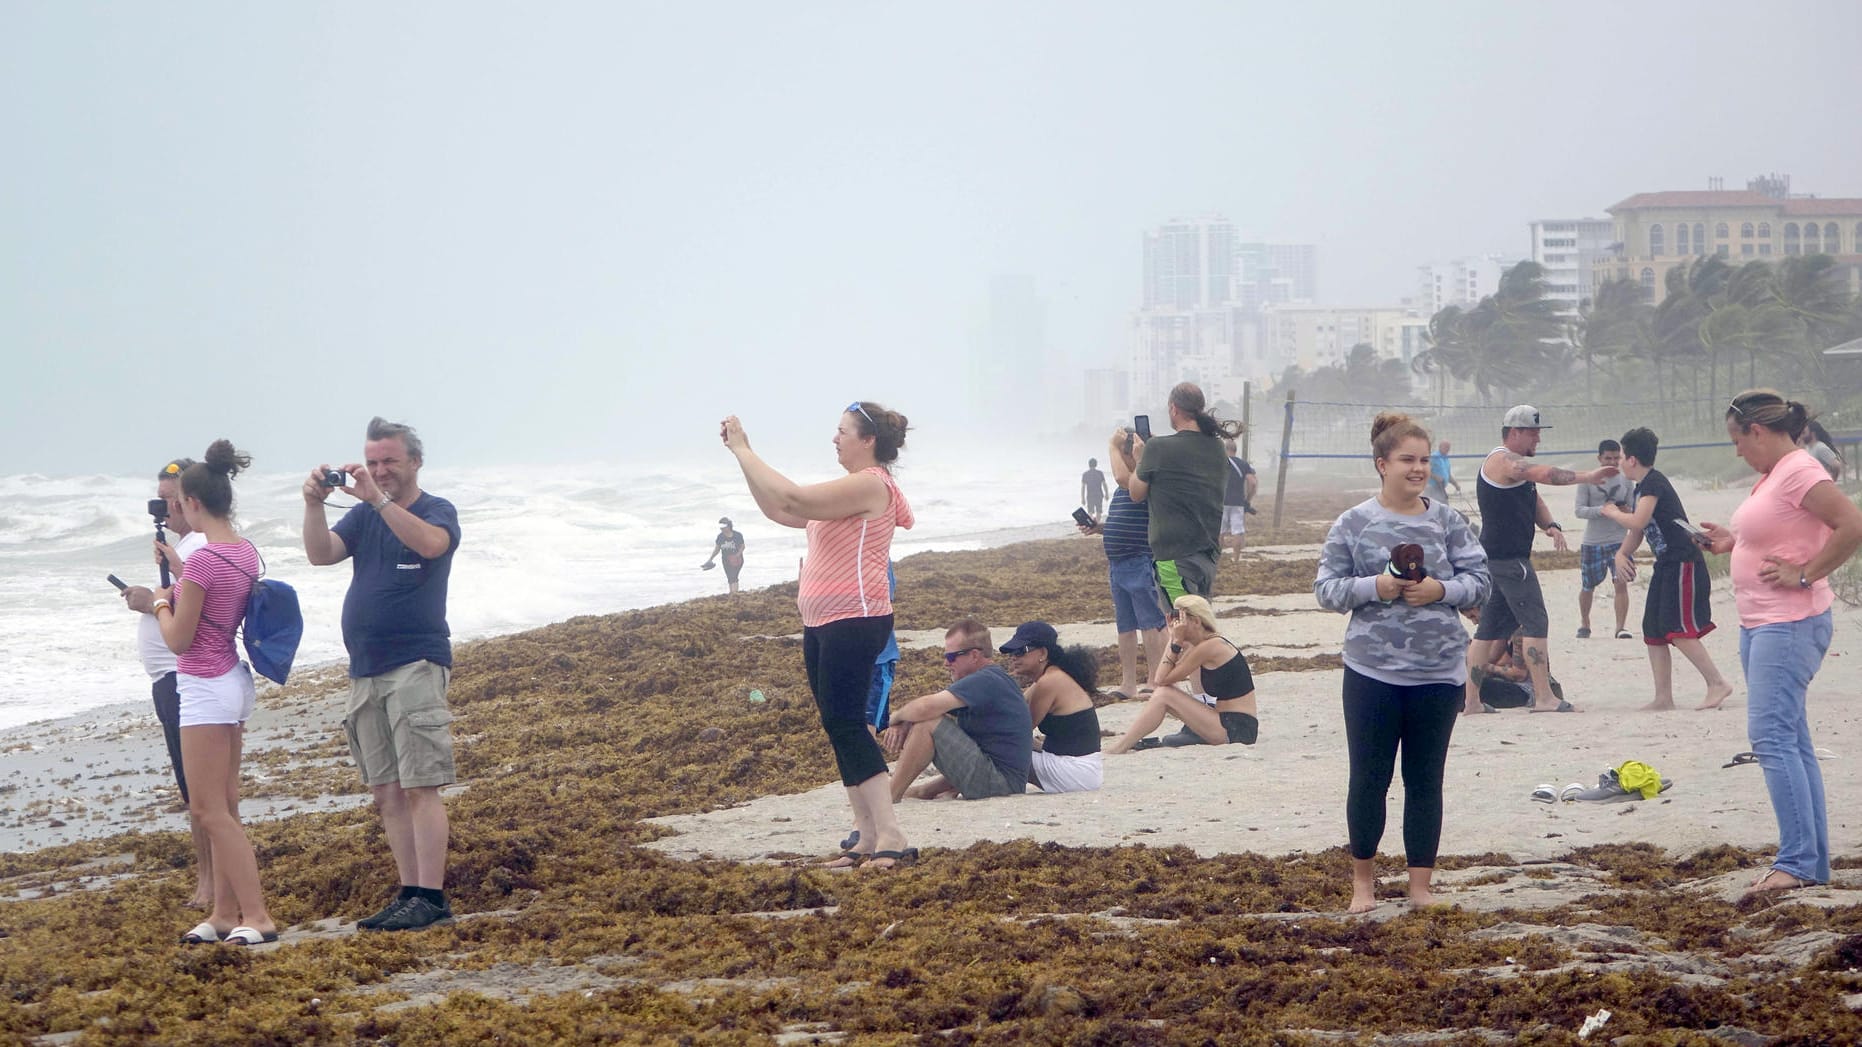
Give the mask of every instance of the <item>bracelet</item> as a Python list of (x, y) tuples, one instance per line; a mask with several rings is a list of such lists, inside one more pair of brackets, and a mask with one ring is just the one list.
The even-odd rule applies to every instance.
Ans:
[(384, 493), (380, 500), (371, 504), (380, 512), (384, 508), (393, 501)]
[(172, 609), (172, 605), (168, 600), (158, 598), (153, 603), (151, 609), (151, 614), (154, 614), (165, 608)]

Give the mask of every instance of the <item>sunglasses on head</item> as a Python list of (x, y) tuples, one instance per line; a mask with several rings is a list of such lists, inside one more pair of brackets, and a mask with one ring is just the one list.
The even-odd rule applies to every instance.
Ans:
[(850, 413), (856, 412), (867, 419), (868, 422), (877, 428), (877, 423), (865, 409), (860, 401), (853, 401), (844, 411)]
[(975, 647), (967, 647), (954, 651), (948, 651), (944, 653), (944, 659), (947, 665), (952, 664), (965, 654), (974, 651), (979, 651), (983, 648)]

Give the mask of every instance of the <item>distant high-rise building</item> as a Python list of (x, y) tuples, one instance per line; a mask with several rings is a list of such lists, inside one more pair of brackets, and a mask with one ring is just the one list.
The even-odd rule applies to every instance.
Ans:
[(1597, 260), (1611, 255), (1615, 241), (1615, 223), (1609, 219), (1584, 218), (1543, 220), (1530, 222), (1531, 244), (1530, 259), (1544, 267), (1545, 297), (1560, 300), (1566, 312), (1575, 314), (1582, 302), (1592, 298), (1595, 292), (1594, 268)]
[(1263, 310), (1272, 304), (1311, 301), (1317, 283), (1314, 245), (1238, 242), (1232, 223), (1218, 214), (1170, 221), (1145, 233), (1142, 306), (1133, 316), (1128, 391), (1132, 403), (1155, 411), (1172, 385), (1185, 380), (1198, 382), (1212, 402), (1218, 398), (1237, 399), (1242, 381), (1266, 381), (1278, 368), (1262, 329)]
[(1288, 304), (1269, 306), (1265, 311), (1265, 339), (1274, 358), (1307, 371), (1342, 364), (1353, 345), (1370, 344), (1381, 358), (1409, 360), (1418, 349), (1427, 321), (1420, 321), (1400, 307), (1337, 307)]
[(1450, 305), (1468, 309), (1497, 291), (1501, 274), (1508, 264), (1501, 256), (1473, 256), (1425, 264), (1418, 267), (1418, 296), (1412, 304), (1417, 312), (1427, 317)]

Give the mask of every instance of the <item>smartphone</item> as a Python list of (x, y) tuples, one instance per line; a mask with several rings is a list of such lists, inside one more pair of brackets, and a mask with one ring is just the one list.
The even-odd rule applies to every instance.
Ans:
[(1695, 544), (1704, 548), (1711, 546), (1711, 537), (1703, 530), (1686, 519), (1676, 518), (1673, 522), (1687, 533)]
[(1134, 429), (1139, 439), (1149, 442), (1152, 435), (1148, 415), (1140, 414), (1134, 416)]
[(1082, 527), (1090, 527), (1094, 525), (1094, 521), (1091, 515), (1086, 512), (1083, 508), (1077, 508), (1072, 511), (1072, 517), (1077, 524)]
[(127, 584), (113, 574), (109, 574), (106, 579), (120, 591), (124, 591), (128, 588)]

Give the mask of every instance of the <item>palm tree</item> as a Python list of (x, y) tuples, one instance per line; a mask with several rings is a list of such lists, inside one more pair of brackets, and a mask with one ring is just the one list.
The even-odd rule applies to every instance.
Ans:
[(1838, 342), (1847, 328), (1852, 299), (1841, 271), (1829, 255), (1787, 256), (1779, 265), (1774, 286), (1777, 300), (1803, 323), (1806, 336), (1804, 346), (1808, 351), (1797, 355), (1813, 386), (1822, 387), (1828, 378), (1821, 350)]
[(1597, 287), (1595, 295), (1580, 304), (1578, 320), (1573, 324), (1571, 342), (1585, 362), (1587, 399), (1594, 401), (1592, 386), (1592, 372), (1598, 357), (1611, 362), (1609, 369), (1613, 378), (1621, 380), (1617, 362), (1645, 354), (1654, 310), (1644, 300), (1641, 287), (1637, 281), (1625, 278), (1605, 282)]

